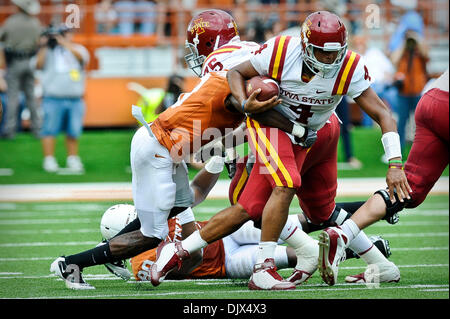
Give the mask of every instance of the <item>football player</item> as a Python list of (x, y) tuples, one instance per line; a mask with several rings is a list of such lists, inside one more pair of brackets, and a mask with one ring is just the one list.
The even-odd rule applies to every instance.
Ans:
[[(131, 257), (156, 246), (165, 238), (168, 232), (167, 218), (181, 213), (180, 217), (187, 228), (194, 226), (194, 217), (190, 208), (193, 202), (193, 196), (190, 190), (186, 164), (183, 159), (196, 152), (204, 145), (234, 129), (242, 123), (245, 113), (260, 113), (272, 108), (276, 103), (276, 96), (265, 105), (256, 105), (255, 109), (247, 108), (244, 113), (231, 94), (224, 70), (205, 74), (192, 91), (181, 95), (176, 103), (164, 112), (152, 123), (146, 123), (139, 108), (133, 108), (133, 115), (144, 125), (134, 134), (131, 144), (130, 158), (132, 171), (132, 194), (141, 228), (135, 230), (137, 223), (130, 224), (115, 237), (103, 244), (77, 254), (59, 257), (50, 265), (50, 271), (64, 280), (67, 287), (74, 289), (93, 289), (81, 276), (83, 268), (95, 265), (112, 263)], [(197, 24), (195, 19), (189, 25), (195, 35), (204, 34), (208, 26), (207, 19), (220, 21), (221, 33), (212, 38), (209, 44), (211, 51), (219, 45), (221, 40), (227, 42), (238, 35), (236, 25), (233, 19), (223, 12), (211, 12), (203, 18), (205, 23)], [(298, 130), (299, 126), (275, 112), (273, 116), (263, 117), (268, 121), (267, 125), (276, 126), (301, 138), (305, 137), (306, 129)], [(208, 169), (212, 173), (223, 169), (223, 162), (217, 157), (209, 162)], [(249, 96), (249, 100), (255, 100), (258, 91)]]
[[(321, 245), (320, 254), (324, 263), (321, 267), (321, 275), (325, 281), (336, 282), (339, 263), (345, 249), (352, 240), (365, 228), (381, 219), (386, 219), (394, 222), (398, 221), (398, 212), (405, 208), (414, 208), (422, 203), (449, 163), (449, 70), (447, 69), (431, 86), (429, 90), (423, 95), (418, 104), (415, 113), (416, 132), (410, 152), (404, 167), (404, 171), (412, 190), (410, 200), (404, 201), (396, 197), (394, 202), (385, 189), (377, 191), (351, 218), (347, 220), (339, 227), (331, 227), (324, 230), (320, 235), (320, 241)], [(399, 161), (390, 164), (392, 169), (403, 170), (403, 164)]]
[[(303, 147), (289, 134), (266, 126), (250, 116), (246, 118), (250, 138), (249, 143), (256, 158), (255, 166), (237, 203), (215, 215), (207, 225), (177, 245), (166, 245), (161, 251), (160, 257), (156, 263), (159, 273), (155, 273), (155, 281), (160, 279), (180, 262), (194, 252), (230, 233), (248, 220), (262, 220), (262, 230), (257, 261), (249, 285), (250, 289), (292, 289), (296, 287), (282, 279), (274, 270), (273, 253), (278, 239), (285, 229), (289, 206), (294, 195), (298, 196), (303, 212), (316, 224), (325, 223), (334, 213), (336, 208), (335, 201), (337, 182), (337, 139), (331, 139), (338, 124), (333, 112), (344, 95), (348, 95), (380, 125), (383, 134), (382, 143), (390, 163), (386, 178), (390, 197), (394, 198), (395, 190), (400, 201), (408, 200), (410, 190), (405, 174), (393, 164), (401, 160), (400, 144), (395, 122), (389, 110), (370, 87), (370, 76), (360, 55), (347, 49), (347, 31), (340, 17), (322, 10), (309, 15), (302, 26), (301, 37), (279, 36), (269, 40), (246, 61), (232, 68), (226, 75), (233, 95), (245, 111), (258, 105), (266, 106), (274, 101), (261, 102), (247, 99), (244, 87), (245, 80), (257, 75), (268, 75), (279, 82), (281, 91), (281, 103), (274, 108), (300, 126), (330, 136), (325, 148)], [(394, 268), (372, 244), (363, 232), (351, 242), (352, 248), (364, 255), (369, 264), (376, 263), (382, 271)], [(312, 274), (299, 271), (291, 276), (290, 281), (302, 280)], [(339, 224), (352, 215), (340, 214)], [(304, 236), (301, 241), (306, 244), (310, 237)], [(399, 271), (395, 266), (396, 274), (399, 280)], [(327, 284), (335, 283), (328, 279)]]

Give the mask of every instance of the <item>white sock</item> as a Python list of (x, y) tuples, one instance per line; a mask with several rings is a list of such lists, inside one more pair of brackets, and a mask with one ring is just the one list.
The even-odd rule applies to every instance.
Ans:
[(359, 255), (363, 254), (364, 253), (370, 249), (373, 245), (372, 241), (371, 241), (363, 231), (360, 231), (358, 235), (350, 242), (349, 248)]
[(182, 247), (190, 253), (201, 249), (207, 246), (209, 244), (205, 241), (204, 241), (200, 235), (199, 231), (197, 230), (189, 236), (184, 240), (182, 242)]
[(372, 248), (360, 255), (361, 259), (363, 259), (368, 265), (381, 263), (388, 262), (387, 258), (383, 255), (375, 245), (372, 245)]
[(277, 244), (278, 243), (270, 241), (266, 241), (264, 242), (260, 242), (258, 248), (258, 250), (256, 256), (256, 263), (262, 263), (268, 258), (274, 258), (275, 256), (275, 251)]
[(358, 234), (359, 234), (360, 230), (359, 228), (353, 220), (349, 219), (348, 219), (340, 226), (342, 230), (347, 237), (350, 243)]
[[(286, 243), (293, 248), (296, 254), (297, 258), (297, 263), (295, 268), (301, 270), (311, 272), (315, 267), (317, 259), (319, 247), (318, 245), (318, 241), (312, 238), (299, 228), (296, 228), (294, 233), (290, 237), (286, 239)], [(314, 257), (312, 259), (307, 257)]]

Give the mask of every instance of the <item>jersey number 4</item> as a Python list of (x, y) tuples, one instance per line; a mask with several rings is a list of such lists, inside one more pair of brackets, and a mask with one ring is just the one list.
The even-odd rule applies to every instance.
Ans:
[(308, 119), (313, 116), (313, 112), (311, 112), (311, 105), (301, 104), (300, 104), (296, 106), (290, 106), (290, 109), (294, 112), (295, 112), (297, 116), (296, 121), (303, 124), (308, 124)]

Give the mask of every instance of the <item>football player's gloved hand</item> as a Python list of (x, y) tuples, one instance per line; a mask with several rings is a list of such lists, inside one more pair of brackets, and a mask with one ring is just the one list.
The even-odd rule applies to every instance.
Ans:
[(299, 143), (302, 147), (308, 148), (312, 146), (315, 142), (317, 139), (317, 131), (307, 128), (306, 131), (305, 135), (301, 138), (297, 138), (299, 137), (295, 136), (295, 141)]
[(225, 160), (225, 166), (228, 172), (228, 177), (232, 180), (236, 172), (236, 167), (238, 159), (239, 161), (239, 156), (235, 150), (236, 149), (228, 149), (224, 152), (226, 153)]
[(227, 170), (228, 174), (228, 176), (231, 180), (235, 176), (236, 170), (236, 164), (237, 160), (234, 160), (230, 162), (225, 162), (225, 166)]

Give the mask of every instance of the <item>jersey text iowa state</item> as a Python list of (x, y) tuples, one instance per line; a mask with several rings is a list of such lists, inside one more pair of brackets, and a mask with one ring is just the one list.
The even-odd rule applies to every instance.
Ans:
[(317, 98), (304, 96), (283, 90), (284, 89), (280, 88), (280, 95), (284, 96), (292, 100), (295, 100), (299, 102), (303, 103), (319, 105), (333, 104), (335, 102), (334, 97), (328, 98)]

